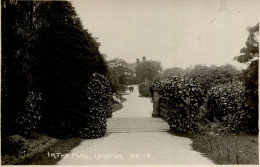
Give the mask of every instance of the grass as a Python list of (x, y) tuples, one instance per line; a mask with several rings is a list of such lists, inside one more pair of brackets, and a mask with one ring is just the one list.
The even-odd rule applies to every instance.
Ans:
[(122, 102), (123, 104), (126, 100), (126, 98), (122, 97), (122, 92), (120, 92), (121, 96), (120, 98), (121, 102), (121, 104), (117, 103), (113, 103), (112, 106), (112, 112), (115, 112), (122, 109), (123, 107)]
[(217, 164), (253, 164), (251, 165), (259, 164), (258, 147), (258, 136), (254, 135), (244, 135), (240, 134), (232, 135), (202, 135), (196, 134), (192, 137), (189, 137), (192, 139), (193, 143), (192, 145), (194, 150), (201, 152), (207, 157), (214, 161)]
[(59, 158), (55, 159), (55, 158), (48, 157), (48, 153), (60, 153), (64, 154), (68, 153), (71, 149), (79, 145), (82, 140), (82, 139), (77, 138), (65, 139), (59, 139), (48, 136), (44, 134), (40, 134), (36, 133), (26, 139), (26, 147), (28, 148), (26, 152), (25, 152), (18, 150), (13, 154), (7, 154), (1, 155), (1, 164), (4, 165), (52, 165), (57, 163), (61, 158)]
[(44, 151), (37, 154), (25, 163), (27, 164), (25, 165), (53, 165), (55, 164), (62, 159), (61, 156), (53, 157), (48, 156), (48, 154), (54, 153), (58, 153), (65, 154), (70, 152), (70, 151), (81, 143), (82, 139), (78, 138), (72, 138), (68, 139), (60, 139), (56, 144), (49, 148)]
[(123, 108), (123, 105), (121, 104), (116, 103), (112, 105), (112, 112), (115, 112)]

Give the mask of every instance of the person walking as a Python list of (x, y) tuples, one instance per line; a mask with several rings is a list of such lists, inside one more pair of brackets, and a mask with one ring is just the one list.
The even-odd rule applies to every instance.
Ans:
[(132, 91), (132, 86), (129, 86), (129, 90), (131, 94)]

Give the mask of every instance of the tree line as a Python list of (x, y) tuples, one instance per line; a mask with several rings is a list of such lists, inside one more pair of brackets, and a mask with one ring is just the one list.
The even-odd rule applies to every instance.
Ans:
[[(105, 101), (109, 100), (107, 96), (96, 93), (92, 93), (90, 97), (85, 96), (91, 91), (101, 91), (92, 89), (95, 80), (99, 80), (106, 85), (101, 87), (105, 92), (109, 93), (110, 83), (105, 81), (98, 75), (92, 76), (96, 73), (109, 78), (108, 67), (106, 62), (99, 50), (100, 45), (83, 26), (71, 3), (66, 1), (19, 1), (1, 0), (2, 10), (2, 111), (2, 136), (14, 134), (25, 134), (33, 130), (39, 130), (55, 134), (60, 133), (64, 135), (66, 131), (71, 134), (78, 127), (84, 127), (91, 130), (91, 127), (96, 126), (102, 122), (104, 114), (100, 116), (91, 113), (93, 109), (92, 102), (89, 98), (93, 100), (102, 99)], [(90, 122), (86, 126), (86, 117), (90, 118), (96, 123)], [(104, 105), (103, 108), (108, 108), (107, 104), (99, 103)], [(101, 129), (100, 133), (105, 133)]]

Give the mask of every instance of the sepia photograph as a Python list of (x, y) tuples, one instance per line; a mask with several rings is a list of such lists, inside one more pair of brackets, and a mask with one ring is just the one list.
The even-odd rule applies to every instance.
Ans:
[(260, 0), (255, 0), (1, 0), (1, 144), (1, 165), (83, 165), (87, 166), (96, 165), (146, 165), (167, 166), (184, 165), (192, 166), (197, 165), (259, 165), (259, 115), (258, 108), (259, 24)]

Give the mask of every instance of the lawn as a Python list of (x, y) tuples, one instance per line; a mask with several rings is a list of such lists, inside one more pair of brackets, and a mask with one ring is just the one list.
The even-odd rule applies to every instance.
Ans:
[(259, 164), (258, 141), (258, 136), (256, 135), (245, 135), (241, 134), (231, 135), (232, 134), (226, 135), (202, 135), (196, 134), (195, 136), (191, 137), (191, 138), (193, 142), (192, 147), (193, 145), (194, 150), (201, 152), (207, 157), (211, 159), (217, 164), (253, 164), (251, 165)]
[(44, 134), (42, 134), (34, 133), (34, 134), (27, 138), (24, 147), (26, 147), (26, 151), (20, 150), (16, 150), (12, 151), (12, 153), (1, 154), (1, 164), (4, 165), (52, 165), (58, 162), (61, 158), (55, 158), (48, 156), (48, 153), (60, 153), (65, 154), (69, 152), (70, 150), (79, 145), (82, 140), (82, 139), (77, 138), (63, 139), (59, 139), (48, 136)]

